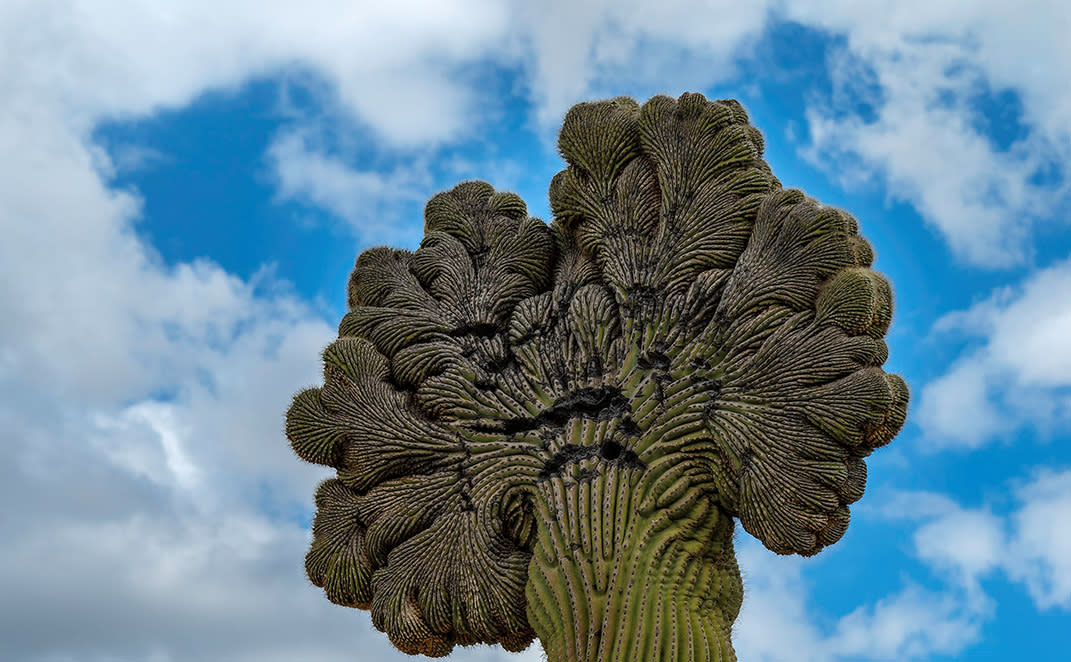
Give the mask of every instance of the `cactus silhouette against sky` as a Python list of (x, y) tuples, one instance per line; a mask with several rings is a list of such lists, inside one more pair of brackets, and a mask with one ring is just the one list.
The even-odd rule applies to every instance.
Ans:
[(372, 621), (403, 652), (441, 657), (457, 644), (494, 643), (518, 652), (538, 636), (551, 662), (582, 660), (735, 660), (729, 634), (744, 595), (732, 544), (735, 520), (774, 553), (811, 555), (841, 538), (866, 482), (865, 456), (891, 440), (905, 420), (908, 392), (902, 378), (882, 372), (893, 298), (887, 280), (869, 268), (874, 254), (850, 215), (783, 188), (762, 159), (763, 140), (738, 102), (686, 94), (677, 100), (659, 95), (641, 106), (629, 98), (575, 105), (566, 115), (558, 146), (568, 165), (550, 184), (551, 225), (529, 217), (522, 199), (481, 182), (465, 182), (427, 203), (425, 237), (417, 251), (371, 248), (357, 259), (337, 340), (323, 354), (325, 385), (298, 393), (287, 415), (286, 433), (300, 458), (336, 468), (338, 476), (320, 484), (306, 574), (334, 603), (371, 610)]

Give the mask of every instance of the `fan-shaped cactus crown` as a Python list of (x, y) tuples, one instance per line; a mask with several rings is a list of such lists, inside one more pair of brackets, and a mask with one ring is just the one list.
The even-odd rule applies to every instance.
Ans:
[[(576, 105), (565, 117), (558, 144), (568, 166), (551, 181), (552, 225), (529, 217), (521, 198), (469, 181), (427, 203), (425, 237), (415, 252), (375, 248), (358, 257), (349, 285), (349, 307), (336, 341), (323, 352), (324, 386), (298, 393), (287, 415), (286, 433), (299, 457), (338, 469), (317, 491), (314, 539), (306, 560), (307, 575), (334, 603), (370, 609), (374, 623), (404, 652), (443, 656), (456, 644), (500, 643), (509, 650), (522, 650), (538, 633), (550, 655), (619, 660), (646, 641), (635, 629), (655, 628), (663, 659), (703, 659), (701, 647), (731, 652), (727, 631), (740, 605), (740, 587), (731, 548), (733, 517), (774, 552), (812, 555), (845, 534), (851, 504), (864, 493), (867, 454), (891, 440), (905, 420), (908, 392), (901, 378), (882, 372), (892, 305), (888, 281), (870, 268), (874, 255), (852, 216), (782, 187), (762, 158), (763, 140), (738, 103), (688, 93), (678, 99), (656, 96), (642, 106), (627, 98)], [(665, 632), (687, 616), (655, 615), (633, 584), (647, 573), (664, 600), (681, 600), (705, 615), (669, 644)]]

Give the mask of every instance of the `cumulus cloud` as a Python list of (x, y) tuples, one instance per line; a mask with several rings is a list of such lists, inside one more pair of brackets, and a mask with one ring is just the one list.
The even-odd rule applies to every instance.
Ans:
[[(813, 94), (806, 113), (811, 132), (810, 155), (833, 172), (848, 173), (845, 184), (878, 175), (893, 196), (913, 204), (961, 257), (975, 264), (1006, 267), (1028, 256), (1030, 231), (1038, 218), (1066, 222), (1071, 136), (1065, 119), (1071, 111), (1071, 94), (1063, 82), (1071, 77), (1071, 53), (1058, 28), (1070, 18), (1066, 2), (1038, 0), (1029, 8), (997, 2), (921, 1), (873, 8), (835, 0), (740, 3), (675, 0), (654, 6), (644, 2), (500, 3), (483, 0), (443, 3), (414, 0), (392, 3), (315, 1), (295, 5), (283, 2), (233, 2), (222, 8), (196, 1), (139, 8), (116, 2), (67, 2), (64, 7), (22, 0), (5, 4), (0, 36), (7, 45), (7, 68), (22, 73), (7, 99), (10, 107), (31, 116), (42, 98), (63, 103), (65, 116), (87, 128), (100, 119), (142, 115), (163, 107), (181, 107), (205, 91), (233, 87), (251, 78), (308, 71), (327, 83), (324, 102), (364, 125), (389, 146), (425, 146), (459, 138), (478, 128), (479, 109), (493, 107), (494, 86), (477, 73), (458, 75), (471, 65), (492, 62), (520, 71), (540, 125), (555, 128), (562, 112), (579, 99), (625, 91), (639, 95), (707, 87), (732, 79), (770, 22), (790, 20), (845, 40), (830, 56), (833, 97)], [(993, 143), (978, 104), (980, 97), (1008, 92), (1019, 104), (1018, 120), (1023, 134), (1006, 146)], [(875, 117), (865, 119), (856, 112), (858, 103), (870, 106)], [(47, 42), (48, 58), (39, 57)]]
[(903, 660), (927, 659), (935, 655), (956, 655), (979, 640), (983, 615), (972, 609), (972, 604), (955, 592), (937, 593), (909, 584), (904, 590), (867, 607), (861, 607), (842, 618), (827, 645), (834, 659)]
[[(581, 99), (624, 93), (641, 96), (710, 87), (734, 78), (771, 22), (794, 21), (819, 32), (844, 38), (828, 55), (833, 94), (811, 89), (805, 114), (811, 136), (803, 154), (849, 189), (876, 177), (891, 196), (913, 205), (961, 259), (978, 266), (1005, 267), (1023, 262), (1031, 255), (1031, 230), (1040, 222), (1067, 222), (1065, 208), (1071, 194), (1071, 133), (1064, 118), (1071, 112), (1071, 95), (1063, 81), (1071, 77), (1071, 54), (1055, 27), (1071, 18), (1066, 2), (1039, 0), (1031, 11), (1004, 3), (920, 2), (875, 8), (833, 0), (739, 3), (678, 0), (654, 6), (640, 1), (565, 3), (556, 1), (540, 4), (516, 3), (507, 16), (488, 11), (465, 49), (429, 42), (457, 66), (491, 56), (525, 72), (524, 87), (533, 105), (535, 122), (549, 135), (567, 108)], [(326, 67), (345, 107), (399, 145), (445, 139), (461, 132), (463, 109), (430, 122), (350, 101), (353, 91), (373, 89), (401, 99), (412, 86), (393, 86), (392, 68), (384, 65), (382, 77), (371, 76), (362, 89), (335, 62)], [(443, 98), (444, 109), (462, 109), (487, 89), (478, 81), (449, 89), (438, 79), (410, 81)], [(1013, 134), (997, 140), (981, 106), (998, 98), (1015, 124), (995, 129)], [(319, 50), (302, 51), (298, 59), (321, 67)], [(420, 65), (410, 70), (436, 71)], [(569, 22), (555, 19), (567, 12)]]
[[(567, 107), (581, 98), (626, 92), (638, 95), (709, 87), (733, 78), (768, 24), (789, 20), (825, 34), (843, 38), (828, 54), (833, 94), (813, 88), (805, 112), (811, 137), (803, 153), (849, 189), (876, 177), (891, 197), (912, 204), (963, 261), (983, 267), (1005, 267), (1025, 261), (1031, 253), (1031, 229), (1040, 222), (1067, 223), (1066, 204), (1071, 196), (1071, 132), (1065, 119), (1071, 112), (1071, 94), (1064, 82), (1071, 77), (1071, 50), (1058, 27), (1071, 20), (1071, 8), (1058, 0), (1039, 0), (1026, 6), (998, 2), (918, 1), (877, 7), (838, 0), (807, 0), (803, 2), (704, 3), (685, 0), (657, 5), (629, 2), (572, 3), (556, 12), (524, 2), (513, 25), (540, 122), (554, 126)], [(991, 127), (981, 104), (998, 99), (1016, 125)], [(994, 130), (1014, 134), (1011, 139), (994, 139)], [(570, 21), (553, 20), (565, 11)]]
[[(10, 461), (1, 464), (0, 494), (13, 508), (5, 509), (0, 585), (8, 606), (0, 620), (0, 638), (10, 659), (295, 659), (310, 655), (342, 660), (347, 646), (336, 633), (353, 631), (353, 621), (321, 605), (318, 592), (307, 585), (293, 559), (302, 556), (308, 533), (300, 515), (321, 472), (292, 461), (281, 433), (281, 413), (294, 386), (316, 380), (316, 366), (308, 361), (333, 336), (331, 327), (290, 296), (265, 294), (207, 262), (170, 268), (157, 263), (127, 225), (126, 205), (113, 203), (100, 180), (69, 188), (61, 202), (80, 214), (51, 214), (51, 196), (42, 196), (36, 207), (23, 206), (18, 224), (5, 205), (5, 229), (36, 222), (38, 230), (0, 248), (5, 284), (0, 303), (19, 323), (5, 326), (2, 341), (5, 359), (0, 375), (0, 417)], [(21, 198), (5, 190), (0, 200), (18, 203)], [(294, 514), (280, 523), (265, 513)], [(332, 645), (325, 644), (327, 632), (336, 632)]]
[(965, 310), (947, 314), (935, 324), (937, 334), (959, 334), (977, 341), (945, 373), (926, 385), (922, 392), (916, 418), (932, 444), (937, 446), (975, 448), (1030, 424), (1043, 433), (1064, 427), (1071, 419), (1071, 348), (1065, 339), (1071, 337), (1071, 262), (1060, 262), (1034, 273), (1019, 285), (1002, 288)]
[(914, 521), (920, 523), (912, 537), (914, 555), (959, 589), (963, 600), (972, 613), (979, 615), (991, 615), (993, 604), (981, 586), (982, 581), (1008, 560), (1007, 526), (1004, 519), (987, 509), (965, 509), (953, 500), (945, 496), (926, 492), (901, 492), (893, 495), (879, 510), (885, 518)]

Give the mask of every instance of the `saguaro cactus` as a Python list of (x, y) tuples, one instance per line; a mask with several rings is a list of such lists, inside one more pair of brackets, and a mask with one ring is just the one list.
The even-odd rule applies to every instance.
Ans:
[(377, 248), (360, 255), (349, 283), (349, 311), (323, 355), (325, 385), (298, 393), (287, 415), (286, 432), (299, 457), (338, 469), (317, 491), (313, 543), (305, 561), (308, 576), (335, 603), (371, 610), (372, 621), (402, 651), (442, 657), (456, 644), (495, 643), (517, 652), (538, 636), (551, 662), (582, 660), (734, 660), (729, 633), (743, 597), (732, 541), (735, 519), (774, 553), (811, 555), (842, 537), (866, 482), (865, 456), (891, 440), (905, 420), (908, 392), (902, 378), (882, 372), (892, 303), (888, 281), (869, 268), (874, 255), (852, 216), (781, 187), (762, 158), (763, 140), (737, 102), (687, 94), (676, 100), (658, 95), (642, 106), (627, 98), (576, 105), (566, 116), (558, 144), (568, 165), (551, 183), (552, 224), (528, 217), (522, 199), (481, 182), (465, 182), (427, 203), (424, 241), (415, 252)]

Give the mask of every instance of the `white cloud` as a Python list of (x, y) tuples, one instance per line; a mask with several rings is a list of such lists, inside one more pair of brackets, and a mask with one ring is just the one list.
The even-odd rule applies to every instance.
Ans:
[(746, 55), (744, 48), (761, 35), (774, 1), (736, 3), (725, 0), (698, 2), (691, 0), (669, 0), (655, 4), (641, 0), (602, 0), (580, 3), (563, 0), (541, 3), (517, 2), (514, 27), (529, 71), (532, 98), (537, 107), (537, 118), (542, 125), (556, 128), (568, 107), (594, 94), (614, 96), (621, 94), (648, 95), (656, 93), (678, 94), (728, 80), (736, 73), (735, 57)]
[(0, 195), (4, 229), (18, 238), (0, 245), (3, 282), (0, 305), (11, 316), (0, 335), (5, 360), (0, 375), (0, 419), (10, 460), (0, 469), (3, 499), (19, 507), (5, 510), (0, 587), (9, 606), (0, 620), (0, 638), (10, 659), (175, 659), (344, 658), (342, 645), (325, 645), (328, 633), (352, 631), (353, 621), (331, 611), (300, 575), (306, 527), (274, 523), (261, 514), (261, 483), (272, 485), (271, 504), (282, 509), (306, 506), (319, 472), (294, 461), (281, 434), (281, 418), (291, 391), (317, 378), (316, 354), (333, 334), (331, 327), (286, 295), (257, 293), (266, 283), (243, 282), (207, 262), (165, 267), (129, 229), (135, 207), (128, 196), (111, 194), (90, 167), (64, 169), (65, 162), (89, 164), (89, 155), (75, 146), (61, 158), (42, 152), (31, 144), (22, 154), (40, 159), (58, 189), (50, 196), (8, 162)]
[(386, 172), (380, 169), (359, 170), (349, 165), (340, 155), (328, 153), (323, 147), (316, 144), (311, 129), (291, 129), (276, 136), (267, 152), (268, 161), (277, 182), (277, 197), (282, 200), (293, 200), (325, 209), (348, 223), (364, 243), (388, 243), (398, 246), (416, 245), (422, 236), (422, 225), (400, 216), (400, 209), (406, 203), (423, 203), (435, 192), (426, 165), (418, 161)]
[(143, 401), (124, 409), (117, 416), (99, 412), (94, 423), (99, 435), (91, 439), (91, 443), (103, 456), (128, 473), (157, 482), (173, 483), (185, 490), (197, 488), (200, 471), (187, 455), (182, 439), (188, 436), (188, 431), (176, 417), (176, 407), (161, 402)]
[(984, 511), (961, 511), (957, 510), (928, 522), (916, 531), (913, 538), (918, 558), (937, 568), (955, 573), (965, 585), (972, 584), (998, 566), (1006, 556), (1005, 537), (1001, 520), (991, 513)]
[[(7, 88), (9, 108), (31, 118), (45, 101), (85, 130), (100, 119), (144, 115), (162, 107), (182, 107), (207, 90), (231, 88), (247, 80), (283, 72), (310, 72), (327, 83), (327, 102), (390, 145), (423, 146), (468, 135), (497, 107), (492, 84), (475, 74), (456, 75), (468, 65), (492, 62), (521, 70), (541, 127), (553, 129), (568, 106), (586, 97), (626, 92), (638, 95), (708, 87), (732, 78), (772, 16), (847, 37), (831, 61), (835, 87), (833, 99), (814, 97), (807, 113), (812, 135), (811, 155), (850, 182), (879, 173), (893, 196), (909, 201), (942, 233), (957, 254), (976, 264), (1003, 266), (1028, 256), (1030, 230), (1038, 219), (1062, 223), (1071, 180), (1065, 167), (1054, 186), (1031, 183), (1031, 175), (1071, 162), (1071, 133), (1065, 120), (1071, 110), (1071, 51), (1058, 27), (1070, 19), (1066, 2), (1037, 0), (1029, 6), (947, 0), (872, 7), (835, 0), (741, 3), (676, 0), (655, 5), (637, 1), (500, 3), (484, 0), (442, 3), (413, 0), (391, 3), (314, 1), (297, 5), (280, 1), (227, 3), (226, 7), (193, 2), (130, 7), (128, 3), (70, 1), (63, 5), (21, 1), (5, 3), (0, 40), (7, 45), (4, 68), (20, 73)], [(1026, 136), (1005, 150), (990, 142), (973, 101), (985, 90), (1012, 91), (1021, 102)], [(863, 121), (850, 107), (861, 98), (875, 104), (876, 121)]]
[(912, 538), (915, 556), (965, 591), (971, 611), (984, 615), (994, 606), (982, 588), (982, 582), (1001, 574), (1013, 581), (1023, 583), (1039, 609), (1059, 608), (1071, 609), (1071, 533), (1061, 524), (1071, 520), (1071, 469), (1057, 470), (1043, 468), (1014, 490), (1015, 506), (1007, 516), (996, 515), (988, 508), (965, 508), (944, 496), (921, 492), (897, 493), (878, 511), (883, 517), (921, 522)]
[[(915, 556), (956, 587), (964, 609), (976, 617), (971, 625), (977, 630), (979, 618), (992, 616), (994, 604), (982, 587), (982, 581), (1008, 562), (1009, 547), (1004, 520), (986, 509), (964, 509), (954, 502), (946, 501), (943, 509), (927, 512), (925, 508), (903, 512), (898, 516), (925, 521), (912, 535)], [(917, 503), (921, 501), (939, 499), (936, 495), (922, 494), (913, 500)]]
[[(733, 632), (738, 659), (756, 662), (834, 662), (852, 660), (923, 660), (939, 654), (956, 655), (978, 640), (986, 613), (958, 587), (952, 585), (947, 592), (937, 593), (907, 582), (901, 590), (871, 604), (861, 605), (834, 621), (821, 612), (809, 598), (814, 596), (820, 604), (820, 586), (811, 588), (804, 579), (805, 560), (792, 557), (775, 557), (750, 538), (738, 547), (738, 555), (745, 581), (745, 602)], [(822, 622), (832, 622), (832, 627), (821, 627)]]
[(449, 3), (409, 0), (389, 3), (313, 0), (296, 5), (280, 0), (217, 3), (181, 2), (132, 5), (112, 0), (77, 0), (43, 4), (29, 0), (14, 0), (0, 8), (0, 42), (6, 44), (1, 68), (12, 77), (5, 83), (12, 108), (32, 114), (43, 100), (64, 108), (68, 120), (76, 120), (85, 129), (100, 119), (146, 114), (163, 107), (182, 107), (207, 90), (228, 88), (284, 69), (313, 71), (333, 84), (340, 105), (391, 142), (412, 144), (443, 139), (468, 127), (473, 93), (448, 75), (453, 64), (483, 58), (501, 44), (509, 19), (506, 6), (489, 0), (463, 0)]
[[(744, 584), (744, 599), (740, 614), (732, 629), (732, 640), (738, 659), (756, 662), (778, 662), (792, 660), (803, 662), (819, 662), (829, 659), (823, 644), (823, 636), (815, 623), (813, 608), (807, 601), (809, 591), (804, 579), (803, 568), (804, 561), (797, 557), (779, 557), (772, 554), (749, 536), (740, 533), (737, 537), (736, 552)], [(778, 636), (770, 636), (770, 632), (776, 632)]]
[(1019, 286), (1002, 288), (965, 311), (949, 313), (935, 324), (935, 332), (947, 334), (953, 332), (982, 337), (982, 344), (959, 359), (942, 375), (928, 384), (922, 391), (916, 419), (923, 428), (931, 445), (975, 448), (1029, 424), (1044, 432), (1060, 428), (1071, 420), (1071, 348), (1065, 338), (1071, 338), (1071, 262), (1062, 262), (1036, 272)]
[(994, 410), (989, 399), (993, 386), (988, 381), (992, 378), (976, 359), (962, 360), (946, 373), (927, 384), (922, 393), (915, 419), (924, 429), (928, 440), (934, 440), (934, 447), (956, 446), (969, 448), (978, 447), (990, 439), (1007, 433), (1014, 426), (1007, 418)]
[[(850, 184), (880, 173), (891, 196), (910, 202), (943, 235), (956, 255), (978, 266), (1002, 267), (1023, 261), (1028, 256), (1030, 231), (1037, 220), (1067, 222), (1066, 210), (1071, 177), (1065, 166), (1071, 159), (1071, 131), (1066, 123), (1071, 93), (1063, 82), (1071, 77), (1071, 49), (1056, 28), (1071, 20), (1069, 5), (1055, 0), (1013, 5), (998, 2), (918, 1), (875, 6), (831, 0), (787, 4), (789, 17), (846, 37), (846, 46), (834, 54), (831, 70), (835, 92), (831, 101), (816, 97), (807, 114), (812, 140), (808, 155)], [(984, 119), (974, 102), (987, 89), (997, 92), (1012, 91), (1022, 102), (1022, 122), (1028, 133), (1006, 149), (998, 147), (978, 123)], [(1031, 184), (1031, 176), (1061, 167), (1059, 184)], [(872, 104), (876, 117), (868, 122), (853, 111), (856, 103)]]
[(835, 662), (851, 660), (925, 660), (937, 655), (957, 656), (982, 639), (984, 625), (998, 614), (1000, 607), (986, 592), (983, 584), (1000, 576), (1024, 584), (1039, 609), (1071, 609), (1071, 534), (1059, 523), (1071, 521), (1071, 470), (1057, 471), (1045, 469), (1015, 490), (1016, 507), (1005, 517), (985, 508), (965, 508), (947, 496), (925, 492), (898, 492), (887, 495), (883, 505), (866, 509), (884, 518), (919, 523), (911, 538), (911, 554), (931, 569), (941, 585), (937, 591), (924, 588), (906, 576), (901, 589), (872, 603), (862, 605), (835, 619), (819, 610), (821, 585), (812, 586), (805, 580), (808, 560), (770, 555), (757, 541), (743, 535), (737, 551), (745, 585), (745, 603), (733, 631), (738, 658), (758, 662)]
[[(811, 28), (846, 37), (845, 46), (831, 53), (829, 65), (835, 89), (830, 99), (815, 90), (805, 111), (812, 139), (804, 153), (848, 187), (879, 176), (889, 196), (909, 202), (944, 237), (955, 254), (973, 264), (1000, 268), (1025, 261), (1031, 253), (1031, 231), (1038, 222), (1065, 223), (1071, 184), (1071, 133), (1066, 122), (1071, 95), (1063, 81), (1071, 77), (1071, 53), (1055, 27), (1071, 18), (1067, 3), (1040, 0), (1032, 11), (998, 2), (974, 3), (951, 0), (871, 7), (834, 0), (747, 3), (677, 1), (660, 3), (595, 1), (579, 4), (555, 0), (543, 4), (516, 3), (509, 18), (482, 34), (488, 49), (509, 44), (499, 57), (524, 67), (524, 86), (535, 106), (535, 119), (545, 134), (555, 130), (565, 109), (581, 99), (626, 93), (638, 96), (708, 88), (737, 75), (737, 59), (746, 57), (771, 20), (795, 20)], [(985, 92), (1011, 92), (1023, 107), (1019, 120), (1027, 133), (1006, 148), (995, 144), (976, 101)], [(859, 101), (872, 106), (876, 118), (865, 121), (854, 108)], [(1056, 173), (1056, 183), (1033, 180), (1043, 173)]]
[[(150, 170), (167, 165), (171, 162), (171, 158), (161, 151), (140, 145), (123, 143), (117, 145), (110, 150), (111, 162), (115, 173), (130, 173)], [(106, 170), (106, 166), (101, 167), (105, 164), (98, 164), (99, 169)]]
[(1014, 528), (1011, 559), (1008, 563), (1008, 571), (1011, 576), (1025, 582), (1035, 603), (1042, 609), (1057, 607), (1071, 610), (1071, 530), (1066, 524), (1071, 521), (1071, 469), (1060, 472), (1045, 470), (1017, 492), (1023, 505), (1012, 517)]
[[(456, 75), (468, 65), (493, 62), (521, 70), (541, 127), (552, 130), (567, 107), (584, 98), (626, 92), (638, 95), (709, 87), (737, 75), (736, 63), (760, 37), (772, 16), (847, 37), (845, 46), (830, 61), (835, 87), (832, 100), (815, 96), (806, 112), (812, 133), (811, 155), (848, 183), (879, 173), (892, 196), (909, 201), (944, 235), (957, 255), (977, 264), (1003, 267), (1028, 256), (1030, 231), (1037, 219), (1067, 221), (1061, 206), (1071, 188), (1066, 170), (1054, 186), (1030, 183), (1031, 175), (1071, 161), (1071, 134), (1066, 123), (1071, 96), (1063, 82), (1071, 77), (1071, 55), (1057, 27), (1069, 18), (1066, 2), (1038, 0), (1031, 9), (994, 2), (916, 2), (871, 8), (838, 0), (748, 3), (675, 1), (654, 6), (643, 2), (533, 3), (457, 2), (344, 3), (321, 0), (296, 5), (279, 1), (229, 3), (224, 7), (193, 2), (135, 7), (115, 2), (69, 2), (64, 6), (23, 1), (5, 4), (0, 40), (8, 45), (6, 69), (21, 72), (8, 91), (10, 108), (33, 117), (43, 102), (61, 109), (84, 130), (100, 119), (142, 115), (163, 107), (181, 107), (207, 90), (231, 88), (251, 78), (287, 72), (310, 72), (327, 83), (324, 101), (392, 146), (424, 146), (470, 134), (498, 106), (492, 87), (477, 75)], [(973, 101), (984, 89), (1013, 92), (1022, 102), (1022, 122), (1029, 133), (1006, 150), (991, 143)], [(850, 107), (861, 98), (875, 105), (876, 121), (864, 122)]]
[(20, 607), (6, 611), (0, 628), (9, 660), (137, 660), (155, 654), (166, 660), (238, 660), (353, 659), (355, 650), (390, 660), (389, 643), (372, 632), (367, 618), (350, 610), (322, 605), (322, 595), (302, 580), (301, 567), (291, 560), (304, 554), (304, 531), (246, 513), (227, 513), (213, 518), (175, 515), (164, 510), (103, 522), (52, 522), (31, 528), (2, 547), (0, 559), (21, 571), (4, 572), (0, 582), (7, 598)]
[(934, 593), (909, 584), (905, 589), (868, 607), (860, 607), (841, 619), (828, 645), (834, 659), (903, 660), (925, 659), (935, 655), (956, 655), (980, 639), (981, 615), (971, 610), (969, 603), (955, 593)]

